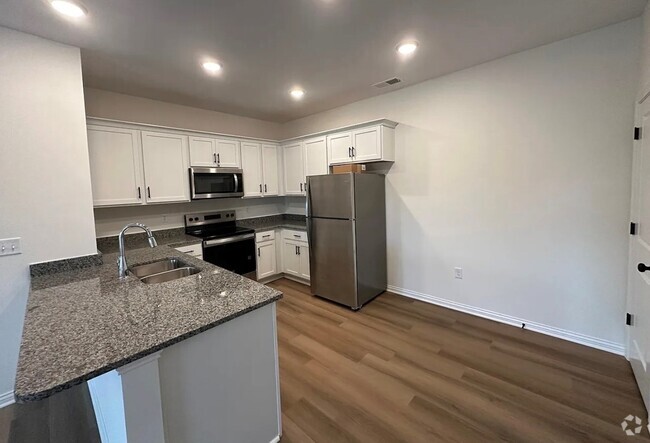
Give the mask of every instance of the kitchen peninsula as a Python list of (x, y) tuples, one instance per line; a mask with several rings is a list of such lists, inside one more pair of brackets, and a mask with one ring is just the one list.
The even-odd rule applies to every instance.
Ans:
[(104, 254), (102, 264), (66, 267), (65, 262), (59, 272), (33, 274), (25, 321), (15, 388), (16, 399), (21, 402), (38, 400), (88, 380), (103, 442), (109, 435), (128, 437), (129, 442), (232, 441), (278, 441), (280, 433), (278, 366), (275, 313), (275, 302), (283, 296), (280, 292), (165, 246), (127, 251), (129, 267), (174, 257), (197, 269), (197, 274), (162, 283), (146, 284), (130, 273), (123, 279), (118, 278), (115, 254)]

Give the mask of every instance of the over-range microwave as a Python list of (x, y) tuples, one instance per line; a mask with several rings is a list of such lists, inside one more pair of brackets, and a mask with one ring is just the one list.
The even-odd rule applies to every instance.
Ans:
[(242, 197), (244, 194), (243, 189), (243, 172), (241, 169), (231, 168), (189, 167), (191, 200), (236, 197)]

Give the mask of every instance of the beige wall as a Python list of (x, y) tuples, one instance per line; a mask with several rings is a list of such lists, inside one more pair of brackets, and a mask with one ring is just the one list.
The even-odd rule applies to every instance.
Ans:
[(648, 3), (645, 9), (642, 17), (643, 27), (643, 32), (641, 54), (641, 64), (639, 86), (639, 94), (645, 95), (650, 89), (650, 3)]
[(21, 237), (23, 253), (19, 255), (0, 257), (0, 379), (0, 397), (13, 389), (25, 305), (29, 289), (29, 264), (96, 253), (95, 235), (82, 82), (80, 53), (78, 49), (0, 27), (0, 163), (2, 170), (0, 177), (0, 238)]
[[(624, 332), (632, 149), (631, 132), (638, 75), (641, 20), (635, 19), (504, 58), (420, 84), (284, 124), (283, 136), (290, 137), (383, 117), (399, 122), (396, 132), (396, 160), (387, 176), (387, 211), (389, 284), (411, 293), (518, 318), (603, 340), (604, 346), (622, 350)], [(464, 280), (454, 279), (453, 267), (463, 267)]]
[(260, 120), (196, 108), (90, 88), (84, 88), (85, 95), (86, 111), (88, 116), (171, 127), (241, 136), (263, 138), (276, 140), (280, 137), (281, 125), (277, 123)]

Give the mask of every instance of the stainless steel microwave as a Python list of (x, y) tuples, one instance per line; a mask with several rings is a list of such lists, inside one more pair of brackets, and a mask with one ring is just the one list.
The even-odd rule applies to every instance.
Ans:
[(189, 167), (191, 200), (236, 197), (242, 197), (244, 194), (243, 189), (243, 172), (241, 169), (231, 168)]

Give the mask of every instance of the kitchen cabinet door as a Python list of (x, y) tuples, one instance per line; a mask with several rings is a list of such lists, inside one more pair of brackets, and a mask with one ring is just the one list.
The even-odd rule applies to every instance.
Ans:
[(287, 274), (292, 275), (299, 277), (300, 275), (300, 257), (298, 254), (298, 242), (286, 239), (282, 239), (282, 252), (283, 272)]
[(309, 280), (310, 278), (309, 250), (309, 247), (307, 243), (300, 242), (298, 246), (299, 268), (299, 276), (304, 279)]
[(261, 147), (259, 143), (245, 142), (241, 142), (241, 152), (244, 186), (244, 197), (258, 197), (263, 195), (262, 155)]
[(382, 160), (380, 126), (374, 126), (353, 131), (352, 146), (353, 161), (358, 162)]
[(262, 147), (263, 181), (263, 194), (266, 196), (277, 196), (279, 193), (279, 182), (278, 159), (278, 149), (277, 145), (267, 144), (263, 144)]
[(327, 138), (329, 161), (329, 165), (349, 163), (352, 162), (351, 152), (352, 142), (352, 136), (351, 132), (345, 132), (329, 135)]
[(316, 138), (305, 140), (304, 145), (304, 154), (305, 176), (323, 175), (328, 174), (329, 170), (327, 156), (327, 146), (326, 137), (319, 137)]
[(215, 150), (217, 158), (217, 163), (218, 167), (241, 168), (240, 145), (239, 141), (227, 139), (216, 139), (216, 146)]
[(93, 201), (94, 207), (128, 205), (139, 205), (144, 203), (143, 193), (144, 187), (140, 139), (139, 131), (119, 128), (89, 125), (87, 129)]
[(190, 162), (191, 166), (202, 167), (215, 167), (217, 164), (217, 158), (215, 148), (216, 144), (216, 140), (211, 138), (197, 137), (191, 136), (189, 140)]
[(303, 168), (302, 143), (298, 142), (293, 144), (287, 145), (283, 147), (284, 166), (285, 192), (288, 195), (305, 195), (305, 177)]
[(146, 190), (145, 196), (147, 203), (179, 202), (190, 200), (188, 167), (189, 162), (188, 137), (184, 135), (142, 131), (142, 144), (144, 171)]
[(262, 242), (257, 244), (257, 276), (258, 280), (277, 274), (276, 257), (276, 244), (275, 240)]

